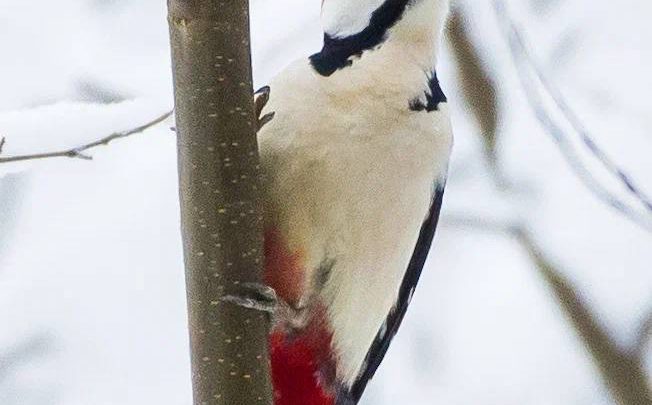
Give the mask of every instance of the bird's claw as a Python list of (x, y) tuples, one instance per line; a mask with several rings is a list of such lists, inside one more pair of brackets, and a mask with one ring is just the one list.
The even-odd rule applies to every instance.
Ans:
[(276, 314), (279, 300), (274, 289), (266, 285), (258, 283), (240, 283), (244, 293), (237, 295), (226, 295), (220, 298), (221, 301), (231, 303), (241, 307), (271, 314)]
[(243, 291), (242, 294), (234, 295), (226, 295), (220, 298), (220, 301), (230, 303), (245, 308), (269, 314), (275, 327), (281, 325), (290, 330), (302, 329), (308, 323), (310, 311), (308, 307), (296, 308), (278, 297), (277, 293), (272, 287), (258, 283), (240, 283)]
[(271, 112), (266, 114), (261, 117), (262, 111), (267, 104), (270, 96), (271, 90), (269, 86), (265, 86), (260, 89), (254, 93), (254, 100), (255, 114), (257, 121), (257, 130), (259, 131), (262, 127), (268, 123), (274, 118), (275, 112)]

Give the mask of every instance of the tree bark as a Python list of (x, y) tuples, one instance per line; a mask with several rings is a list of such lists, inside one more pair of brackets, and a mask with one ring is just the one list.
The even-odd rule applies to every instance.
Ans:
[(262, 218), (259, 187), (260, 177), (252, 90), (248, 0), (168, 0), (174, 81), (182, 228), (186, 272), (194, 405), (237, 405), (272, 404), (267, 341), (270, 320), (265, 314), (240, 307), (220, 300), (226, 295), (240, 295), (243, 282), (260, 282), (263, 254)]

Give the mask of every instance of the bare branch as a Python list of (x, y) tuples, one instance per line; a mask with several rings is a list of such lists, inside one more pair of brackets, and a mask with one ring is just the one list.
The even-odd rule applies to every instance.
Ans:
[(459, 228), (470, 229), (486, 233), (501, 234), (509, 235), (516, 232), (522, 228), (518, 225), (499, 221), (492, 220), (485, 218), (461, 214), (450, 214), (443, 217), (442, 220), (443, 225), (445, 225)]
[[(616, 401), (620, 405), (651, 405), (652, 393), (648, 387), (641, 354), (642, 350), (636, 350), (632, 353), (621, 349), (610, 335), (589, 306), (582, 298), (578, 290), (573, 284), (545, 253), (525, 226), (508, 224), (477, 217), (458, 215), (454, 215), (444, 219), (444, 224), (468, 228), (513, 237), (525, 251), (553, 293), (559, 306), (566, 314), (596, 364), (605, 383)], [(641, 339), (637, 345), (645, 345), (652, 327), (652, 314), (641, 331)]]
[(578, 134), (583, 143), (611, 174), (620, 180), (628, 191), (645, 206), (648, 210), (652, 211), (652, 202), (648, 196), (637, 186), (631, 176), (624, 172), (606, 153), (595, 141), (593, 136), (579, 117), (566, 101), (561, 92), (543, 72), (541, 67), (530, 54), (524, 38), (520, 31), (512, 24), (512, 32), (517, 44), (520, 49), (520, 53), (528, 63), (536, 75), (538, 79), (551, 98), (573, 128)]
[[(253, 100), (249, 27), (248, 0), (219, 1), (211, 0), (168, 0), (168, 9), (174, 82), (178, 151), (181, 224), (184, 248), (194, 405), (226, 405), (245, 404), (270, 405), (274, 403), (268, 346), (270, 323), (269, 313), (259, 311), (265, 306), (233, 305), (249, 301), (236, 299), (247, 295), (247, 286), (263, 284), (264, 242), (261, 186), (262, 176), (255, 131), (271, 119), (271, 113), (260, 116), (269, 90), (264, 88)], [(222, 58), (229, 63), (214, 63)]]
[[(572, 325), (593, 359), (605, 384), (618, 405), (652, 405), (652, 398), (641, 356), (626, 350), (622, 350), (611, 336), (587, 303), (582, 298), (578, 290), (573, 284), (546, 254), (529, 231), (527, 225), (464, 215), (449, 215), (442, 219), (443, 223), (511, 237), (523, 248), (551, 290), (559, 306), (567, 315)], [(526, 88), (530, 102), (539, 119), (555, 138), (570, 162), (578, 164), (575, 169), (586, 176), (585, 180), (593, 180), (591, 175), (575, 156), (562, 131), (539, 106), (538, 94), (530, 88)], [(609, 202), (613, 202), (610, 195), (598, 182), (592, 192), (600, 191), (600, 197)], [(641, 333), (643, 346), (649, 334), (645, 326)], [(500, 176), (495, 171), (491, 173), (494, 183), (500, 184)], [(525, 88), (532, 84), (528, 78), (521, 78)], [(485, 153), (491, 153), (485, 148)], [(496, 6), (501, 7), (496, 1)]]
[(458, 68), (459, 82), (465, 102), (474, 116), (481, 131), (482, 138), (490, 166), (496, 170), (496, 148), (498, 140), (498, 103), (497, 90), (488, 68), (482, 59), (480, 52), (473, 42), (469, 30), (470, 25), (461, 9), (457, 7), (452, 10), (447, 29), (447, 38), (452, 43), (451, 50), (457, 62)]
[(637, 338), (633, 346), (632, 355), (641, 361), (643, 361), (644, 352), (648, 343), (652, 338), (652, 311), (650, 311), (644, 319), (640, 326)]
[[(115, 140), (128, 137), (132, 135), (138, 134), (160, 123), (172, 115), (172, 111), (170, 111), (147, 123), (127, 131), (117, 132), (92, 142), (73, 148), (59, 151), (26, 155), (22, 155), (5, 157), (0, 157), (0, 164), (5, 163), (52, 158), (58, 158), (62, 157), (69, 158), (74, 158), (86, 160), (90, 160), (93, 158), (84, 152), (99, 146), (106, 145)], [(0, 154), (5, 143), (5, 139), (0, 140)]]
[(648, 387), (645, 369), (640, 359), (630, 356), (627, 352), (620, 349), (618, 345), (599, 321), (591, 309), (577, 291), (570, 280), (565, 277), (563, 272), (557, 268), (538, 245), (527, 231), (523, 230), (517, 233), (518, 241), (528, 254), (547, 283), (554, 293), (561, 308), (566, 313), (595, 362), (600, 372), (602, 377), (616, 402), (621, 405), (652, 405), (652, 393)]
[(3, 136), (0, 140), (0, 155), (2, 154), (3, 148), (6, 142), (6, 140)]
[(543, 103), (533, 79), (527, 71), (534, 71), (535, 76), (564, 115), (576, 132), (580, 133), (580, 139), (589, 151), (645, 208), (648, 214), (652, 214), (652, 204), (645, 194), (638, 188), (630, 177), (612, 161), (596, 143), (577, 116), (563, 99), (559, 91), (554, 88), (530, 56), (523, 38), (507, 14), (503, 3), (499, 0), (494, 0), (494, 8), (509, 45), (514, 62), (529, 105), (534, 112), (536, 117), (549, 135), (554, 139), (572, 169), (592, 194), (604, 203), (619, 212), (630, 220), (646, 230), (652, 232), (652, 216), (643, 214), (623, 201), (599, 182), (582, 162), (570, 141), (567, 133), (553, 120), (548, 112), (542, 107)]

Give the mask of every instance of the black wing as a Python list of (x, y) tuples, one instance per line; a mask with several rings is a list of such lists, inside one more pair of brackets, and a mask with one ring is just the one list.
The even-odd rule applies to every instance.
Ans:
[(397, 332), (404, 317), (419, 279), (433, 240), (440, 214), (443, 199), (445, 184), (437, 185), (429, 212), (421, 228), (419, 237), (401, 285), (396, 303), (376, 337), (367, 354), (363, 368), (349, 392), (342, 392), (338, 401), (338, 405), (357, 404), (361, 397), (368, 383), (374, 375), (385, 355), (393, 338)]

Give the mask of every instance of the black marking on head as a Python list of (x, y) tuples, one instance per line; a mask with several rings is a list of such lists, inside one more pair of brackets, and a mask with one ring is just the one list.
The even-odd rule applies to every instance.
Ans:
[(349, 59), (353, 56), (361, 56), (365, 50), (373, 49), (384, 42), (386, 38), (387, 31), (395, 25), (401, 18), (407, 6), (413, 0), (386, 0), (383, 4), (373, 12), (369, 24), (363, 31), (345, 38), (334, 38), (327, 34), (324, 34), (324, 44), (322, 50), (310, 57), (311, 63), (314, 69), (322, 76), (329, 76), (339, 69), (351, 66), (353, 62)]
[[(411, 298), (419, 279), (433, 240), (437, 226), (442, 205), (445, 185), (440, 183), (435, 191), (429, 212), (422, 225), (417, 243), (400, 287), (396, 303), (378, 332), (374, 341), (368, 352), (363, 366), (358, 377), (352, 387), (346, 393), (345, 398), (353, 400), (352, 404), (358, 403), (367, 385), (377, 370), (390, 346), (391, 341), (397, 332), (406, 313)], [(342, 402), (346, 405), (350, 402)]]
[(447, 98), (440, 86), (436, 70), (433, 70), (428, 79), (428, 89), (424, 91), (425, 101), (419, 96), (409, 101), (409, 109), (413, 111), (425, 111), (427, 112), (438, 111), (440, 103), (444, 103), (447, 102)]

